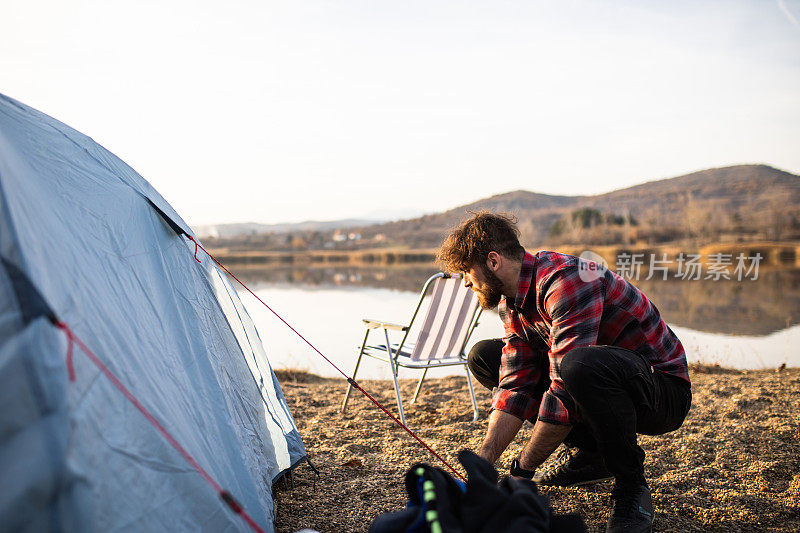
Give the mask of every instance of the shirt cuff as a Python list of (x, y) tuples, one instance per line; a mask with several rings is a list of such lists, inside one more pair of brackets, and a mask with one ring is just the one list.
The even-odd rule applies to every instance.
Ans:
[(494, 388), (493, 395), (492, 408), (506, 412), (523, 420), (533, 419), (539, 409), (539, 402), (536, 398), (525, 392), (517, 391), (512, 391), (500, 388)]
[(576, 417), (571, 413), (561, 399), (550, 390), (544, 392), (538, 413), (538, 420), (555, 425), (574, 425), (577, 421)]

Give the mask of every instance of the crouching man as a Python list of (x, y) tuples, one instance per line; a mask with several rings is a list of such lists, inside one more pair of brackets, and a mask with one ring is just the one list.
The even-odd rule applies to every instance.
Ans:
[[(492, 410), (485, 439), (478, 454), (494, 464), (527, 420), (534, 424), (531, 437), (512, 464), (511, 474), (548, 485), (571, 486), (614, 478), (613, 505), (607, 532), (651, 531), (653, 507), (643, 468), (644, 451), (637, 445), (637, 433), (652, 435), (664, 434), (680, 427), (691, 406), (691, 390), (684, 348), (653, 305), (642, 292), (615, 273), (579, 258), (549, 251), (529, 253), (520, 245), (514, 217), (482, 211), (464, 222), (449, 235), (439, 251), (438, 260), (447, 270), (464, 274), (465, 285), (475, 291), (484, 310), (497, 307), (505, 329), (505, 338), (478, 342), (469, 355), (470, 369), (482, 384), (493, 391)], [(564, 442), (565, 447), (555, 468), (540, 473), (535, 470)]]

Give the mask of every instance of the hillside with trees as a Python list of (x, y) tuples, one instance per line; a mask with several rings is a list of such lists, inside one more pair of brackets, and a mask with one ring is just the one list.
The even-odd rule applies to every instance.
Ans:
[(701, 242), (760, 239), (777, 240), (800, 238), (800, 176), (764, 165), (741, 165), (701, 171), (679, 177), (650, 182), (596, 196), (552, 196), (523, 191), (516, 191), (494, 196), (438, 214), (363, 228), (359, 230), (366, 239), (382, 234), (388, 242), (419, 248), (436, 247), (449, 229), (464, 218), (467, 212), (483, 209), (511, 212), (518, 217), (523, 242), (533, 245), (546, 244), (619, 244), (637, 242), (652, 244), (690, 240)]
[(689, 241), (699, 243), (757, 240), (795, 240), (800, 238), (800, 176), (765, 165), (739, 165), (705, 170), (678, 177), (649, 182), (623, 189), (593, 196), (555, 196), (520, 190), (497, 195), (439, 213), (406, 220), (326, 231), (321, 230), (251, 235), (212, 240), (209, 244), (234, 249), (302, 250), (327, 248), (340, 250), (391, 247), (422, 249), (437, 247), (451, 227), (459, 223), (471, 211), (486, 210), (512, 212), (518, 219), (524, 245), (535, 247), (558, 244), (658, 244)]

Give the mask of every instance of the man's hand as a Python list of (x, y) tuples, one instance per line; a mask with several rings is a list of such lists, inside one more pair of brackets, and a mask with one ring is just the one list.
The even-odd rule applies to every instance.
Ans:
[[(563, 441), (573, 426), (558, 425), (537, 421), (534, 427), (533, 434), (525, 446), (519, 460), (519, 464), (521, 468), (532, 471), (539, 467)], [(521, 428), (523, 421), (515, 416), (500, 410), (493, 410), (490, 416), (487, 434), (478, 452), (479, 456), (494, 464), (512, 441)]]

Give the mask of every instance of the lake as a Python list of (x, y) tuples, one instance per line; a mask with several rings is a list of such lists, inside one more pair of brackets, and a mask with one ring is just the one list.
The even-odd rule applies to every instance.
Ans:
[[(656, 305), (684, 345), (690, 362), (700, 362), (741, 369), (775, 368), (784, 363), (788, 366), (800, 366), (800, 269), (762, 269), (757, 280), (707, 280), (655, 279), (636, 283)], [(352, 373), (356, 353), (365, 331), (361, 319), (368, 318), (405, 324), (410, 318), (422, 284), (435, 270), (431, 267), (403, 266), (386, 268), (276, 268), (264, 270), (247, 270), (236, 273), (252, 290), (348, 375)], [(323, 376), (341, 375), (240, 286), (236, 288), (255, 323), (273, 367), (301, 369)], [(482, 339), (502, 336), (502, 326), (496, 312), (484, 312), (469, 345)], [(357, 378), (389, 379), (391, 375), (387, 364), (365, 357)], [(461, 369), (445, 368), (429, 375), (438, 376), (461, 373)], [(400, 377), (418, 377), (420, 373), (401, 369)], [(382, 344), (381, 329), (370, 339)]]

